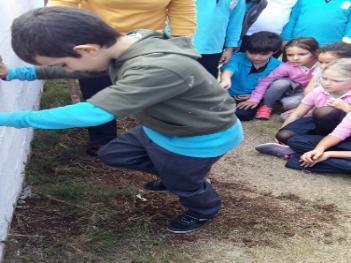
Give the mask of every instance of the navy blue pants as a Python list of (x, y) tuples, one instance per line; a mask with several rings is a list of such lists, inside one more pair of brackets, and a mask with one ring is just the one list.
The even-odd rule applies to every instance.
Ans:
[[(299, 162), (300, 156), (306, 152), (313, 150), (319, 142), (325, 136), (319, 135), (296, 135), (287, 140), (288, 145), (296, 152), (292, 156), (287, 162), (285, 167), (302, 170), (307, 170), (312, 172), (325, 173), (351, 173), (351, 158), (330, 158), (322, 162), (316, 164), (315, 166), (307, 168), (301, 167)], [(351, 139), (348, 139), (340, 143), (327, 150), (336, 151), (351, 151)]]
[(207, 158), (197, 158), (180, 155), (170, 152), (151, 141), (144, 132), (142, 126), (137, 126), (111, 141), (98, 151), (98, 155), (101, 160), (108, 165), (116, 167), (124, 167), (139, 170), (157, 175), (162, 181), (168, 190), (178, 196), (181, 204), (193, 215), (202, 218), (212, 218), (218, 213), (221, 203), (219, 196), (213, 188), (206, 180), (206, 176), (209, 172), (212, 165), (221, 157)]
[[(96, 144), (103, 145), (115, 138), (117, 134), (116, 119), (102, 125), (91, 127), (88, 128), (89, 138), (90, 144)], [(92, 78), (84, 79), (79, 79), (80, 88), (83, 96), (84, 100), (86, 100), (90, 98), (103, 89), (111, 85), (111, 79), (107, 76), (103, 76), (101, 77)]]

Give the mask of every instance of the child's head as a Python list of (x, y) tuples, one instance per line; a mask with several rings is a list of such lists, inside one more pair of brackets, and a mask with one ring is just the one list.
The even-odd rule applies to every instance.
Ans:
[(309, 37), (299, 37), (301, 38), (296, 38), (289, 41), (285, 44), (283, 51), (283, 60), (290, 62), (296, 65), (310, 67), (316, 63), (318, 54), (319, 48), (318, 42), (313, 38)]
[(324, 89), (330, 93), (336, 95), (341, 95), (345, 93), (351, 89), (351, 58), (341, 58), (343, 59), (338, 59), (332, 62), (325, 66), (325, 67), (322, 71), (321, 80), (321, 84)]
[(265, 31), (261, 31), (251, 35), (247, 37), (246, 48), (246, 53), (250, 61), (254, 64), (259, 64), (266, 63), (271, 56), (281, 48), (282, 44), (282, 40), (279, 35), (272, 32)]
[(29, 11), (15, 19), (11, 27), (12, 35), (12, 45), (13, 49), (18, 56), (25, 61), (34, 64), (48, 64), (41, 62), (39, 63), (37, 59), (39, 57), (58, 59), (68, 57), (72, 59), (80, 58), (85, 51), (89, 52), (91, 47), (95, 47), (99, 49), (111, 47), (115, 44), (120, 34), (110, 27), (97, 16), (95, 14), (79, 9), (63, 7), (44, 7)]
[(251, 53), (265, 53), (270, 52), (274, 53), (278, 51), (281, 48), (282, 44), (282, 40), (279, 35), (276, 34), (272, 32), (266, 31), (261, 31), (256, 33), (255, 33), (247, 37), (246, 48), (247, 51)]
[(338, 42), (321, 48), (318, 57), (319, 66), (322, 70), (326, 65), (335, 60), (341, 58), (351, 58), (351, 45), (342, 42)]

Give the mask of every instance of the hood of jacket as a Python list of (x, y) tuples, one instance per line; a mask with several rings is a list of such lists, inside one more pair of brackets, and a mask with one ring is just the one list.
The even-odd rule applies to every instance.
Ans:
[(155, 31), (145, 30), (138, 30), (128, 34), (129, 36), (138, 38), (138, 41), (134, 43), (122, 53), (120, 57), (115, 60), (115, 64), (119, 64), (136, 57), (154, 54), (176, 54), (184, 56), (190, 57), (197, 60), (202, 56), (194, 49), (191, 37), (170, 37), (167, 33)]

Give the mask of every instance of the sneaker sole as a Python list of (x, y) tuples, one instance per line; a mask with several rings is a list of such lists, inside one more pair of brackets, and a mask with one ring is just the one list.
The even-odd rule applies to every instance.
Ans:
[(167, 226), (166, 230), (168, 231), (175, 234), (186, 234), (190, 233), (195, 232), (202, 229), (203, 228), (208, 225), (209, 222), (206, 222), (206, 223), (199, 227), (195, 229), (185, 231), (169, 229)]
[[(154, 193), (158, 192), (162, 193), (163, 192), (168, 192), (168, 190), (167, 189), (157, 190), (154, 188), (148, 188), (146, 185), (150, 183), (152, 182), (150, 182), (146, 184), (145, 184), (143, 188), (144, 188), (144, 190), (151, 192), (156, 192)], [(153, 182), (155, 182), (154, 180)]]

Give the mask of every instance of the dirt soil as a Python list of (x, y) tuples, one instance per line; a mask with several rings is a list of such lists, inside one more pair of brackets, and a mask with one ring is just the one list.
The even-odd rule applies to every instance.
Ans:
[[(147, 219), (152, 229), (160, 239), (180, 251), (194, 262), (244, 262), (268, 262), (351, 262), (351, 177), (347, 175), (329, 175), (313, 174), (284, 168), (284, 161), (270, 156), (261, 155), (253, 149), (256, 144), (272, 141), (273, 135), (280, 124), (276, 118), (269, 122), (255, 121), (244, 123), (245, 139), (239, 148), (226, 155), (213, 168), (210, 175), (213, 184), (223, 199), (223, 208), (219, 216), (210, 224), (201, 231), (188, 235), (170, 235), (163, 230), (168, 221), (182, 211), (175, 197), (170, 194), (162, 194), (148, 193), (143, 190), (143, 184), (151, 179), (150, 175), (139, 172), (108, 168), (96, 160), (81, 160), (75, 163), (86, 172), (104, 171), (105, 176), (88, 180), (96, 180), (96, 184), (119, 187), (124, 186), (132, 187), (141, 194), (142, 198), (135, 200), (129, 195), (119, 195), (112, 202), (113, 209), (119, 210), (124, 206), (124, 213), (119, 215), (118, 221), (106, 222), (105, 226), (120, 233), (128, 223), (139, 218)], [(18, 206), (12, 225), (12, 242), (22, 235), (29, 235), (41, 237), (37, 242), (43, 239), (49, 240), (56, 235), (79, 235), (79, 225), (83, 223), (74, 215), (63, 217), (56, 207), (49, 208), (34, 200), (28, 199), (25, 206)], [(119, 256), (104, 262), (138, 262), (132, 260), (135, 252), (129, 242), (121, 246)], [(33, 243), (28, 247), (23, 244), (18, 248), (9, 248), (5, 262), (35, 262), (29, 260), (15, 261), (16, 254), (33, 248)], [(128, 120), (119, 124), (120, 129), (128, 128), (132, 124)], [(80, 135), (69, 134), (71, 139), (84, 142)], [(189, 260), (170, 260), (166, 262), (189, 262)], [(149, 261), (144, 262), (165, 262), (167, 261)], [(53, 199), (53, 203), (61, 201)], [(125, 210), (126, 205), (131, 206)]]

